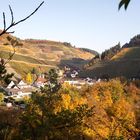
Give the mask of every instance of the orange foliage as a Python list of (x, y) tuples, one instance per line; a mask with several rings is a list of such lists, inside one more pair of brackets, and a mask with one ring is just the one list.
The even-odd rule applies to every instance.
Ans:
[(119, 82), (121, 81), (116, 80), (112, 80), (108, 82), (101, 82), (96, 84), (86, 93), (88, 101), (90, 104), (94, 104), (95, 108), (94, 109), (95, 113), (91, 119), (87, 122), (90, 127), (94, 132), (94, 137), (98, 137), (98, 139), (110, 139), (115, 137), (118, 138), (123, 137), (127, 139), (132, 138), (134, 138), (136, 133), (137, 133), (137, 130), (135, 126), (136, 124), (135, 114), (133, 106), (133, 104), (128, 101), (128, 99), (125, 94), (124, 85)]

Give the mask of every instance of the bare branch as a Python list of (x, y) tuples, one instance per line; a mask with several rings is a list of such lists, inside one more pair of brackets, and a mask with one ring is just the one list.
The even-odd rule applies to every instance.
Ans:
[(25, 20), (29, 19), (32, 15), (36, 13), (40, 7), (44, 4), (44, 1), (40, 3), (40, 4), (31, 14), (24, 18), (16, 22), (14, 22), (14, 17), (13, 12), (11, 6), (9, 6), (10, 11), (11, 15), (12, 20), (11, 18), (11, 23), (7, 28), (6, 26), (5, 13), (3, 13), (4, 27), (3, 31), (0, 33), (0, 36), (6, 33), (14, 33), (12, 32), (7, 32), (9, 29), (18, 24), (25, 21)]
[(10, 14), (11, 12), (11, 16), (12, 20), (11, 18), (11, 24), (15, 23), (14, 22), (14, 17), (12, 9), (10, 5), (9, 4)]
[(31, 13), (31, 14), (25, 18), (15, 23), (14, 23), (13, 27), (14, 26), (26, 20), (31, 17), (34, 13), (36, 13), (39, 8), (43, 5), (44, 1)]
[(6, 22), (5, 17), (5, 13), (3, 11), (3, 18), (4, 30), (6, 29)]
[(5, 34), (14, 33), (16, 31), (7, 31), (9, 32), (5, 32)]

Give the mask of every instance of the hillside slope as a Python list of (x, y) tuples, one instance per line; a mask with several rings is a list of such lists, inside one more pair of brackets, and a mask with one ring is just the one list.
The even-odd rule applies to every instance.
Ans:
[(0, 38), (0, 57), (5, 59), (9, 57), (9, 53), (13, 51), (13, 47), (10, 45), (14, 42), (12, 41), (17, 39), (18, 43), (15, 48), (16, 52), (13, 58), (9, 63), (11, 67), (15, 71), (22, 76), (24, 76), (30, 71), (34, 68), (38, 69), (40, 71), (45, 71), (50, 68), (55, 67), (61, 66), (62, 67), (65, 65), (70, 65), (74, 66), (79, 67), (85, 63), (88, 60), (94, 57), (94, 54), (85, 51), (74, 47), (69, 43), (63, 42), (59, 42), (44, 40), (36, 40), (34, 39), (22, 40), (8, 34), (1, 37)]
[(98, 77), (105, 78), (103, 77), (108, 77), (110, 78), (122, 76), (129, 78), (135, 77), (140, 78), (140, 47), (132, 47), (130, 48), (122, 48), (120, 52), (118, 53), (110, 60), (99, 61), (99, 62), (94, 64), (94, 65), (89, 67), (81, 72), (80, 75), (82, 77), (94, 77), (92, 78)]

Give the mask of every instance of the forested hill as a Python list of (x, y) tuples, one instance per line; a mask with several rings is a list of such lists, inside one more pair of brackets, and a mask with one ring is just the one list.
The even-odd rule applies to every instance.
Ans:
[(81, 50), (94, 54), (95, 56), (99, 54), (97, 51), (86, 48), (80, 48)]
[(135, 36), (131, 39), (130, 39), (129, 43), (124, 44), (122, 47), (123, 48), (137, 47), (140, 47), (140, 34)]
[(66, 65), (79, 67), (84, 64), (87, 60), (92, 59), (95, 55), (92, 53), (79, 49), (67, 42), (61, 42), (45, 40), (29, 39), (23, 40), (8, 34), (7, 34), (0, 37), (0, 57), (4, 58), (8, 58), (9, 54), (9, 52), (12, 52), (13, 50), (12, 46), (16, 46), (15, 47), (16, 52), (13, 58), (10, 62), (10, 67), (14, 69), (18, 74), (23, 75), (24, 75), (34, 67), (42, 71), (53, 67), (63, 66)]
[(121, 51), (121, 47), (119, 42), (118, 44), (113, 47), (111, 47), (111, 48), (106, 50), (100, 54), (99, 53), (95, 55), (94, 59), (93, 57), (90, 61), (88, 61), (84, 67), (86, 68), (90, 67), (99, 62), (106, 60), (108, 60), (108, 61), (112, 59), (117, 53)]
[(123, 76), (127, 78), (140, 78), (140, 35), (136, 35), (138, 36), (133, 37), (128, 44), (127, 46), (126, 44), (122, 47), (120, 47), (119, 44), (105, 51), (100, 56), (97, 56), (87, 63), (88, 64), (84, 66), (84, 70), (81, 72), (80, 76), (83, 77), (94, 77), (92, 78), (98, 77), (102, 78), (106, 77), (110, 78)]
[[(130, 39), (129, 43), (124, 44), (121, 48), (121, 46), (119, 42), (117, 45), (116, 45), (104, 51), (99, 55), (99, 54), (95, 52), (94, 54), (96, 54), (95, 57), (90, 60), (85, 66), (86, 67), (91, 66), (100, 61), (109, 60), (110, 60), (122, 50), (125, 48), (129, 48), (140, 47), (140, 35), (137, 35), (135, 36), (131, 39)], [(90, 53), (90, 50), (89, 51)]]

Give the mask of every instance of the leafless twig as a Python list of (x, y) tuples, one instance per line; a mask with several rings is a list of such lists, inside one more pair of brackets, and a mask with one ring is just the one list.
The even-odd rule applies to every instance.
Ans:
[(31, 14), (24, 18), (16, 22), (14, 20), (14, 16), (13, 11), (10, 5), (9, 4), (9, 8), (11, 15), (11, 23), (7, 28), (6, 25), (6, 20), (4, 11), (3, 13), (3, 22), (4, 26), (3, 30), (0, 34), (1, 37), (3, 34), (12, 33), (14, 33), (14, 31), (11, 32), (7, 31), (16, 25), (22, 22), (23, 22), (28, 19), (35, 13), (37, 12), (39, 8), (43, 5), (44, 1), (42, 2), (40, 4)]

